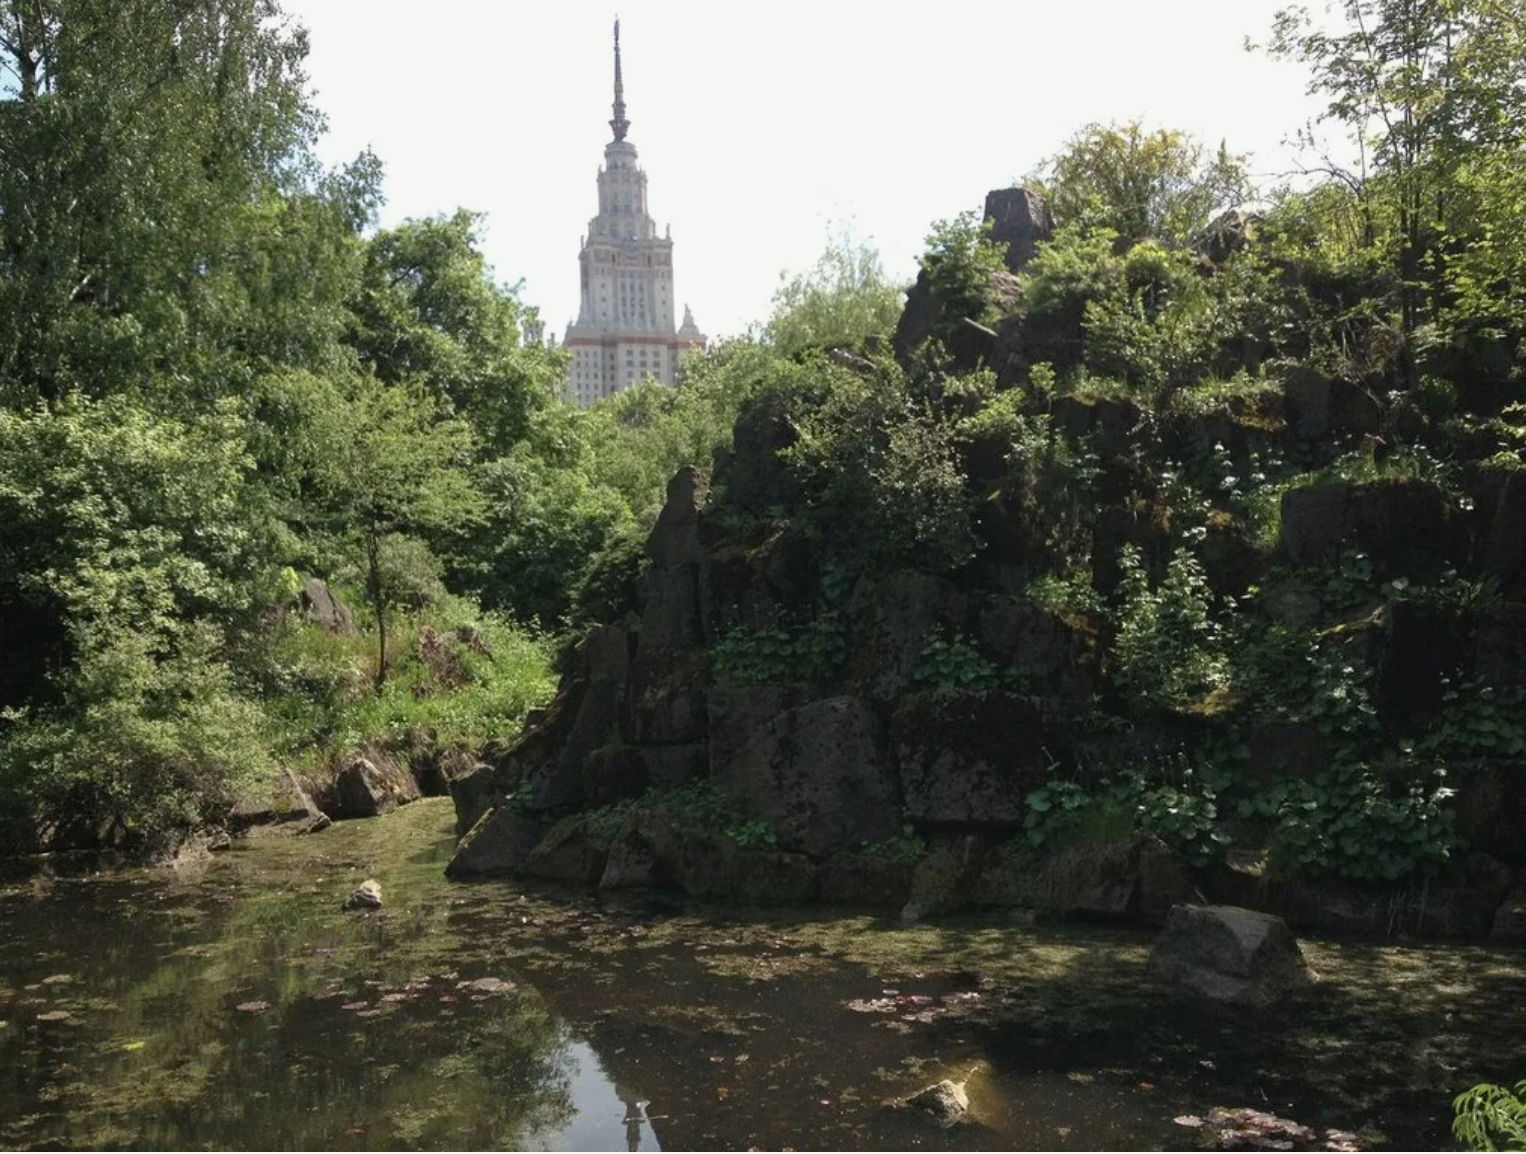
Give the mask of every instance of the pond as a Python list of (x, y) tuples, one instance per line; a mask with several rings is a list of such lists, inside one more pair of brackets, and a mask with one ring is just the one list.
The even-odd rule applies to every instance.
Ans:
[[(55, 862), (0, 880), (0, 1148), (658, 1149), (1135, 1149), (1191, 1146), (1198, 1132), (1175, 1122), (1218, 1106), (1253, 1106), (1314, 1126), (1361, 1131), (1364, 1143), (1426, 1149), (1448, 1143), (1449, 1097), (1473, 1082), (1526, 1075), (1521, 1028), (1526, 955), (1483, 948), (1305, 942), (1322, 982), (1274, 1013), (1210, 1012), (1179, 1000), (1145, 971), (1150, 934), (1117, 928), (1024, 925), (1007, 914), (960, 918), (912, 927), (854, 912), (695, 906), (653, 897), (603, 898), (443, 880), (454, 816), (447, 800), (426, 800), (378, 820), (342, 823), (309, 838), (267, 829), (192, 867), (94, 873)], [(972, 1121), (945, 1132), (890, 1103), (945, 1076), (968, 1083)], [(364, 878), (379, 880), (386, 903), (381, 911), (342, 913), (341, 900)]]

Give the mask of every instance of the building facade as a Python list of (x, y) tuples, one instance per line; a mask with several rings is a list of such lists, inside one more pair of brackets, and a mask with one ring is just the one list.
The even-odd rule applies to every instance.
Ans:
[(679, 355), (706, 343), (686, 305), (681, 324), (676, 326), (671, 229), (660, 236), (647, 207), (647, 177), (638, 164), (636, 147), (625, 138), (630, 124), (625, 115), (618, 20), (614, 29), (614, 95), (611, 142), (604, 147), (604, 164), (598, 174), (598, 214), (591, 220), (580, 250), (581, 298), (578, 319), (567, 327), (564, 344), (572, 355), (565, 389), (569, 400), (585, 407), (649, 377), (668, 385), (675, 384)]

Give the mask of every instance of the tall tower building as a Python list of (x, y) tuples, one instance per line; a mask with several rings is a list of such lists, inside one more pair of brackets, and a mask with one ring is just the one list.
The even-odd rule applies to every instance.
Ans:
[(568, 399), (585, 407), (648, 377), (672, 386), (679, 356), (686, 349), (703, 347), (705, 340), (686, 305), (681, 325), (675, 327), (671, 229), (660, 236), (647, 208), (647, 178), (637, 161), (636, 147), (628, 141), (618, 22), (614, 26), (614, 66), (613, 139), (604, 148), (604, 164), (598, 174), (598, 211), (580, 245), (581, 299), (578, 319), (567, 327), (564, 344), (573, 354), (566, 387)]

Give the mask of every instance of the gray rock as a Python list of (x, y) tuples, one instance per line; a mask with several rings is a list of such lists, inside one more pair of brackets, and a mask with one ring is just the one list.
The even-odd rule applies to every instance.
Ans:
[(929, 916), (955, 912), (968, 906), (985, 857), (985, 846), (983, 840), (973, 835), (967, 835), (937, 846), (916, 865), (912, 877), (910, 895), (900, 914), (901, 921), (909, 925)]
[(334, 594), (326, 582), (314, 577), (306, 580), (299, 594), (300, 607), (310, 619), (332, 632), (353, 635), (356, 631), (350, 611)]
[(1346, 549), (1362, 550), (1371, 560), (1376, 580), (1399, 576), (1426, 579), (1448, 566), (1465, 563), (1469, 551), (1468, 526), (1446, 491), (1432, 482), (1410, 478), (1389, 478), (1365, 482), (1330, 481), (1290, 489), (1281, 497), (1282, 542), (1289, 558), (1298, 566), (1320, 566), (1337, 562)]
[(646, 780), (650, 786), (659, 789), (670, 789), (705, 776), (708, 767), (709, 749), (704, 743), (668, 746), (645, 746), (640, 751), (644, 765)]
[(478, 762), (458, 773), (447, 775), (447, 782), (456, 813), (456, 836), (461, 837), (477, 823), (501, 798), (503, 791), (497, 772), (486, 764)]
[(297, 829), (297, 833), (303, 835), (319, 833), (329, 828), (332, 824), (332, 820), (325, 814), (319, 812), (305, 819)]
[(507, 876), (515, 871), (545, 834), (550, 822), (521, 812), (509, 805), (501, 805), (486, 812), (463, 837), (445, 871), (447, 877), (456, 878), (474, 876)]
[(739, 899), (766, 904), (785, 903), (806, 903), (816, 900), (818, 889), (818, 868), (807, 855), (795, 853), (739, 850), (732, 857), (733, 880), (732, 891)]
[(1304, 368), (1292, 372), (1284, 383), (1284, 413), (1289, 430), (1297, 437), (1313, 441), (1335, 434), (1371, 435), (1379, 432), (1382, 425), (1382, 407), (1372, 394), (1355, 384), (1326, 377), (1315, 370)]
[(366, 755), (355, 755), (345, 761), (336, 775), (331, 792), (330, 815), (338, 819), (374, 817), (418, 799), (421, 795), (417, 783), (409, 769), (389, 754), (373, 750)]
[(894, 701), (912, 686), (912, 678), (930, 634), (937, 628), (957, 630), (963, 626), (966, 599), (950, 580), (913, 570), (901, 570), (858, 581), (848, 607), (854, 635), (859, 639), (848, 656), (847, 676), (864, 687), (871, 699)]
[(1020, 186), (989, 191), (984, 206), (984, 217), (991, 222), (991, 241), (998, 245), (1006, 245), (1005, 266), (1013, 274), (1020, 273), (1037, 252), (1039, 244), (1051, 238), (1054, 230), (1053, 217), (1045, 200), (1035, 193)]
[(635, 830), (627, 830), (615, 839), (610, 848), (604, 869), (598, 883), (600, 889), (646, 888), (655, 884), (657, 861), (653, 848)]
[(749, 684), (732, 686), (718, 685), (711, 688), (708, 697), (708, 749), (710, 772), (720, 773), (761, 727), (787, 710), (801, 705), (805, 696), (799, 687), (784, 685)]
[(905, 1105), (919, 1111), (940, 1127), (951, 1127), (963, 1121), (969, 1112), (969, 1101), (964, 1084), (944, 1079), (905, 1099)]
[(1181, 905), (1174, 908), (1151, 950), (1150, 965), (1155, 972), (1210, 1002), (1265, 1008), (1315, 980), (1287, 923), (1281, 917), (1232, 906)]
[(857, 697), (836, 697), (787, 711), (762, 726), (714, 779), (742, 814), (772, 822), (784, 847), (820, 856), (859, 844), (884, 840), (900, 827), (900, 807), (893, 777), (884, 762), (879, 721), (871, 709)]
[(524, 876), (583, 886), (597, 885), (605, 871), (609, 847), (590, 837), (584, 816), (574, 815), (554, 824), (528, 854), (518, 872)]
[(368, 879), (350, 893), (343, 903), (343, 910), (379, 909), (383, 905), (381, 889), (378, 882), (373, 879)]
[(909, 900), (915, 864), (868, 854), (846, 852), (832, 855), (821, 865), (819, 895), (822, 902), (900, 909)]
[(1082, 618), (1065, 615), (1015, 599), (992, 599), (979, 609), (977, 636), (983, 652), (1000, 665), (1008, 666), (1027, 683), (1041, 688), (1045, 694), (1080, 702), (1089, 701), (1093, 693), (1098, 661), (1096, 632)]
[(1490, 935), (1491, 940), (1500, 943), (1516, 945), (1526, 945), (1526, 879), (1516, 885), (1495, 912)]
[(899, 772), (907, 816), (914, 821), (949, 823), (991, 823), (1017, 826), (1026, 814), (1026, 797), (1052, 777), (1054, 761), (1065, 749), (1064, 731), (1050, 725), (1032, 699), (1008, 692), (938, 689), (903, 696), (892, 719), (890, 743)]

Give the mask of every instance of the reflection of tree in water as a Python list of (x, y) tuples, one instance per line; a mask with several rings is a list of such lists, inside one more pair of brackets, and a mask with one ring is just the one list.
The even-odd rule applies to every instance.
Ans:
[[(391, 909), (387, 917), (364, 921), (342, 917), (329, 891), (340, 883), (307, 877), (313, 893), (291, 883), (312, 873), (306, 843), (265, 848), (214, 885), (107, 884), (11, 904), (17, 917), (0, 938), (25, 940), (27, 956), (80, 959), (73, 1004), (81, 1022), (22, 1048), (22, 1031), (0, 1038), (0, 1066), (19, 1075), (0, 1084), (0, 1119), (37, 1118), (24, 1132), (0, 1120), (0, 1146), (53, 1142), (68, 1146), (323, 1148), (341, 1145), (469, 1147), (530, 1145), (525, 1135), (561, 1131), (574, 1114), (566, 1034), (535, 991), (524, 989), (478, 1001), (456, 986), (454, 969), (488, 961), (450, 924), (445, 903), (407, 899), (439, 885), (439, 863), (424, 854), (382, 874)], [(414, 841), (433, 846), (441, 821), (424, 813), (417, 827), (394, 821), (385, 849), (369, 847), (382, 828), (342, 831), (336, 844), (397, 863)], [(364, 1019), (340, 1006), (359, 999), (386, 1012)], [(256, 999), (272, 1003), (263, 1013), (237, 1014), (231, 1003)], [(384, 1004), (384, 992), (401, 990), (411, 998)], [(44, 975), (69, 966), (49, 959)], [(324, 872), (345, 869), (330, 856)], [(319, 996), (342, 987), (345, 997)]]

